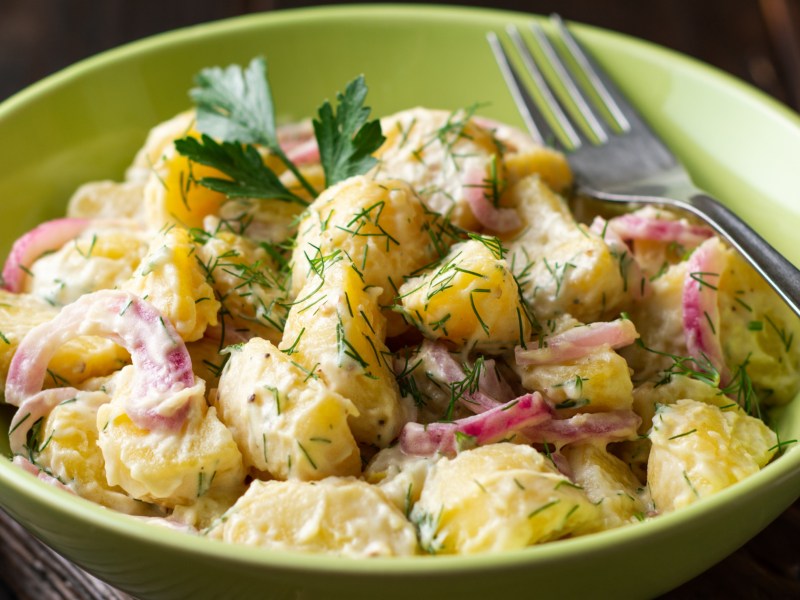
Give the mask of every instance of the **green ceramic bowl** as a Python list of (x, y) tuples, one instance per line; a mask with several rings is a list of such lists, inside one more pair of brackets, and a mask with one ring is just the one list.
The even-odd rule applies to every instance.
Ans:
[[(150, 127), (187, 107), (192, 75), (204, 66), (244, 63), (257, 54), (268, 58), (280, 117), (306, 117), (361, 71), (370, 86), (370, 103), (379, 115), (418, 105), (451, 109), (485, 101), (485, 114), (521, 125), (485, 40), (486, 29), (501, 31), (507, 22), (524, 23), (530, 16), (489, 10), (380, 6), (359, 6), (270, 13), (185, 29), (122, 47), (76, 65), (29, 88), (0, 106), (0, 242), (3, 254), (14, 238), (43, 219), (62, 214), (71, 191), (87, 179), (119, 178)], [(714, 564), (756, 534), (800, 495), (800, 449), (793, 449), (745, 482), (677, 513), (618, 530), (497, 555), (358, 561), (230, 546), (144, 524), (49, 487), (0, 459), (0, 505), (55, 550), (112, 584), (141, 598), (401, 598), (499, 598), (517, 592), (546, 597), (643, 597), (666, 591)], [(730, 205), (795, 262), (800, 262), (795, 232), (800, 228), (800, 117), (743, 84), (698, 63), (649, 44), (591, 28), (575, 26), (576, 32), (690, 168), (698, 183)], [(782, 439), (800, 439), (800, 401), (796, 401), (776, 417)], [(5, 426), (11, 411), (1, 411)]]

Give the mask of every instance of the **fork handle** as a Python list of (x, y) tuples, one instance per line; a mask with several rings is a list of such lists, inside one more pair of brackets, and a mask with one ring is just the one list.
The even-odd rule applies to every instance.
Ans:
[(705, 194), (697, 194), (692, 196), (686, 204), (685, 208), (704, 220), (742, 254), (745, 259), (758, 271), (796, 314), (800, 317), (800, 270), (780, 253), (762, 237), (729, 209), (715, 199)]

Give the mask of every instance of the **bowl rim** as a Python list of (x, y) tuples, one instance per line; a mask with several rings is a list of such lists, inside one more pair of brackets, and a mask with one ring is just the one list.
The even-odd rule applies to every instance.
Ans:
[[(358, 560), (337, 556), (273, 550), (220, 542), (158, 527), (143, 526), (141, 521), (111, 510), (43, 483), (6, 460), (0, 461), (0, 484), (30, 498), (53, 513), (101, 527), (115, 534), (224, 562), (255, 567), (273, 567), (288, 571), (304, 572), (308, 571), (358, 575), (387, 574), (461, 573), (519, 566), (533, 567), (569, 557), (589, 556), (612, 545), (636, 545), (658, 537), (678, 526), (689, 527), (737, 499), (752, 498), (762, 493), (763, 487), (790, 479), (797, 480), (800, 495), (800, 451), (793, 445), (776, 461), (732, 487), (675, 512), (629, 526), (517, 550), (465, 556), (438, 556), (433, 560), (420, 556)], [(257, 28), (342, 19), (369, 21), (379, 18), (400, 18), (416, 21), (445, 18), (467, 23), (483, 20), (502, 22), (541, 19), (541, 15), (489, 8), (436, 5), (387, 4), (345, 5), (287, 9), (243, 15), (172, 30), (127, 43), (82, 60), (44, 78), (0, 102), (0, 120), (9, 118), (28, 103), (89, 72), (133, 55), (144, 55), (212, 35), (222, 35), (245, 28)], [(628, 35), (571, 21), (579, 33), (595, 42), (627, 47), (658, 63), (669, 63), (672, 67), (702, 77), (707, 77), (797, 130), (800, 137), (800, 115), (760, 90), (730, 75), (686, 55)]]

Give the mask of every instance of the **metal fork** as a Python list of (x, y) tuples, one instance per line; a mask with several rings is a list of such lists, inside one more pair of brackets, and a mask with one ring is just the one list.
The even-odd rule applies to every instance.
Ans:
[[(743, 255), (775, 290), (795, 313), (800, 317), (800, 271), (757, 233), (729, 209), (696, 187), (684, 168), (586, 51), (577, 42), (558, 15), (552, 15), (553, 39), (560, 42), (558, 52), (539, 23), (531, 22), (531, 32), (550, 66), (552, 75), (558, 78), (596, 140), (592, 141), (562, 107), (543, 75), (542, 69), (516, 27), (509, 26), (508, 34), (544, 103), (566, 138), (567, 144), (562, 142), (528, 91), (522, 77), (496, 34), (489, 31), (487, 38), (509, 89), (528, 128), (535, 139), (564, 151), (574, 174), (578, 193), (605, 202), (636, 204), (652, 203), (685, 210), (706, 222)], [(561, 53), (572, 58), (573, 69), (582, 69), (585, 81), (594, 88), (596, 101), (601, 102), (617, 124), (618, 131), (612, 129), (593, 103), (582, 93), (571, 72), (560, 57)]]

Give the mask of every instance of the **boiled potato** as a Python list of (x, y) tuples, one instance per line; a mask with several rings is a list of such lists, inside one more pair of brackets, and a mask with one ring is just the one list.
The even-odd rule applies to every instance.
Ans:
[(725, 324), (720, 333), (723, 355), (734, 376), (742, 376), (742, 368), (762, 399), (769, 404), (784, 404), (794, 399), (800, 388), (800, 320), (765, 281), (739, 254), (729, 250), (728, 264), (719, 281), (719, 294), (720, 322)]
[(398, 444), (381, 450), (372, 458), (364, 470), (363, 477), (367, 482), (380, 488), (389, 500), (405, 514), (409, 514), (412, 506), (419, 498), (426, 479), (437, 459), (405, 455)]
[(109, 485), (106, 479), (103, 455), (97, 443), (98, 433), (96, 422), (99, 407), (109, 402), (110, 398), (102, 392), (81, 392), (71, 399), (58, 404), (44, 420), (31, 452), (36, 465), (84, 498), (124, 513), (140, 515), (145, 515), (153, 512), (148, 505), (130, 498), (121, 488)]
[(384, 342), (386, 325), (377, 300), (379, 290), (365, 284), (357, 267), (342, 257), (335, 257), (331, 260), (320, 262), (317, 270), (300, 292), (299, 297), (290, 310), (280, 348), (306, 369), (309, 377), (318, 377), (326, 387), (352, 401), (358, 412), (348, 420), (355, 439), (360, 442), (385, 447), (395, 438), (405, 421), (405, 412), (391, 365), (391, 358)]
[(649, 435), (652, 445), (648, 461), (648, 483), (656, 510), (665, 513), (691, 504), (699, 499), (713, 494), (755, 473), (768, 463), (777, 450), (777, 436), (761, 421), (742, 412), (734, 405), (726, 409), (684, 398), (673, 404), (661, 407), (653, 420), (653, 425)]
[(561, 451), (568, 461), (573, 481), (584, 489), (589, 499), (599, 507), (603, 516), (603, 529), (608, 529), (644, 519), (650, 510), (647, 491), (626, 464), (603, 448), (591, 443), (566, 445)]
[(218, 419), (215, 408), (207, 406), (204, 396), (204, 383), (199, 379), (193, 388), (186, 388), (175, 395), (185, 396), (189, 406), (187, 422), (177, 431), (146, 430), (137, 426), (125, 411), (125, 398), (131, 394), (133, 367), (126, 367), (116, 380), (116, 391), (111, 402), (100, 407), (97, 414), (98, 444), (103, 454), (107, 481), (112, 485), (121, 487), (133, 498), (167, 507), (192, 504), (200, 497), (213, 490), (240, 486), (245, 476), (242, 458), (230, 432)]
[(27, 277), (25, 290), (44, 299), (52, 305), (61, 306), (71, 303), (83, 295), (94, 291), (119, 287), (127, 281), (139, 266), (148, 249), (148, 235), (137, 222), (130, 220), (102, 220), (90, 224), (79, 236), (52, 253), (47, 253), (32, 264), (30, 270), (32, 277)]
[[(682, 298), (684, 282), (687, 275), (687, 265), (685, 261), (672, 266), (664, 273), (650, 283), (650, 292), (646, 300), (631, 307), (629, 311), (630, 318), (636, 325), (643, 344), (628, 346), (620, 351), (634, 371), (638, 381), (654, 380), (658, 381), (662, 379), (662, 372), (671, 368), (674, 363), (672, 356), (684, 356), (688, 354), (683, 327)], [(658, 350), (657, 354), (647, 349)]]
[(192, 341), (200, 339), (208, 326), (216, 325), (220, 304), (207, 280), (207, 276), (195, 256), (197, 248), (186, 229), (174, 225), (152, 239), (147, 253), (134, 275), (120, 287), (149, 301), (171, 322), (184, 341)]
[(185, 136), (194, 128), (196, 114), (193, 109), (178, 114), (165, 121), (158, 124), (149, 131), (143, 145), (137, 152), (131, 164), (126, 171), (126, 181), (143, 183), (148, 180), (155, 167), (161, 163), (166, 155), (170, 154), (173, 150), (172, 146), (175, 140)]
[(592, 322), (615, 316), (629, 302), (629, 289), (638, 288), (640, 281), (627, 281), (627, 273), (621, 264), (627, 258), (615, 255), (601, 238), (576, 222), (562, 198), (556, 194), (537, 176), (533, 175), (522, 179), (508, 191), (509, 203), (517, 209), (524, 223), (522, 232), (503, 242), (508, 246), (508, 261), (521, 286), (523, 296), (532, 306), (537, 319), (542, 322), (566, 313), (584, 322)]
[[(398, 289), (405, 277), (439, 258), (439, 250), (444, 247), (445, 240), (437, 240), (434, 221), (436, 216), (425, 207), (417, 195), (407, 183), (395, 180), (374, 181), (361, 176), (343, 181), (324, 192), (307, 210), (298, 228), (298, 235), (293, 255), (292, 288), (294, 295), (298, 295), (321, 258), (338, 251), (350, 258), (363, 277), (364, 284), (380, 288), (378, 301), (381, 308), (392, 305)], [(394, 333), (402, 330), (400, 318), (386, 310), (386, 318), (397, 321)]]
[(144, 208), (145, 220), (152, 229), (159, 230), (169, 226), (176, 225), (187, 228), (201, 228), (206, 216), (216, 214), (227, 199), (226, 195), (203, 186), (198, 182), (204, 177), (225, 179), (225, 175), (213, 167), (195, 163), (178, 153), (173, 144), (174, 140), (190, 133), (196, 137), (200, 137), (192, 129), (170, 139), (164, 147), (156, 162), (151, 163), (150, 171), (144, 189)]
[(732, 400), (725, 395), (715, 386), (706, 381), (697, 379), (684, 375), (671, 375), (667, 380), (656, 382), (649, 381), (638, 386), (633, 390), (634, 404), (634, 411), (643, 419), (639, 431), (644, 434), (652, 427), (652, 419), (660, 406), (671, 404), (679, 400), (689, 398), (693, 400), (703, 402), (721, 407), (730, 406)]
[(531, 323), (521, 302), (517, 283), (501, 254), (496, 238), (479, 238), (454, 245), (447, 256), (420, 276), (409, 279), (399, 290), (404, 316), (429, 338), (447, 340), (459, 348), (476, 349), (492, 353), (500, 353), (524, 342), (530, 337)]
[(464, 451), (454, 458), (439, 460), (428, 476), (419, 500), (412, 509), (411, 518), (418, 526), (422, 549), (432, 553), (465, 554), (515, 549), (571, 535), (599, 530), (602, 524), (601, 510), (590, 501), (585, 491), (558, 472), (545, 456), (529, 446), (499, 443)]
[(404, 516), (376, 487), (354, 478), (329, 478), (318, 482), (284, 481), (253, 481), (248, 490), (208, 533), (209, 537), (235, 543), (281, 550), (332, 554), (350, 557), (405, 556), (416, 554), (417, 542), (413, 526)]
[(466, 199), (472, 187), (490, 179), (500, 184), (505, 178), (500, 147), (491, 132), (478, 124), (469, 110), (452, 112), (422, 108), (414, 108), (383, 118), (381, 124), (386, 140), (375, 155), (380, 161), (371, 174), (376, 179), (401, 179), (407, 181), (419, 194), (431, 210), (447, 217), (453, 224), (466, 229), (477, 230), (478, 223)]
[(288, 276), (264, 247), (245, 237), (231, 232), (220, 231), (213, 235), (202, 236), (203, 243), (198, 247), (197, 256), (208, 282), (215, 292), (223, 308), (220, 318), (222, 322), (220, 336), (224, 333), (226, 338), (247, 338), (258, 336), (276, 343), (280, 341), (288, 310)]
[(105, 180), (87, 183), (79, 187), (70, 198), (66, 213), (68, 217), (89, 218), (134, 219), (142, 222), (144, 214), (143, 207), (144, 183), (136, 181), (117, 182)]
[(538, 146), (521, 149), (504, 155), (504, 162), (506, 167), (507, 185), (512, 186), (526, 177), (534, 174), (538, 175), (545, 184), (558, 193), (567, 192), (573, 183), (573, 179), (571, 170), (564, 154), (548, 147)]
[(230, 349), (231, 356), (220, 379), (216, 402), (220, 418), (229, 429), (242, 453), (246, 466), (267, 473), (278, 479), (316, 480), (333, 475), (358, 475), (361, 469), (360, 453), (347, 422), (348, 416), (357, 415), (353, 403), (334, 392), (327, 390), (322, 383), (294, 364), (292, 357), (280, 351), (268, 341), (255, 337), (243, 346)]
[(514, 365), (524, 389), (541, 391), (554, 403), (560, 417), (567, 417), (579, 412), (599, 412), (630, 409), (633, 404), (632, 384), (630, 370), (626, 361), (615, 351), (607, 346), (600, 346), (585, 356), (553, 364), (529, 365)]

